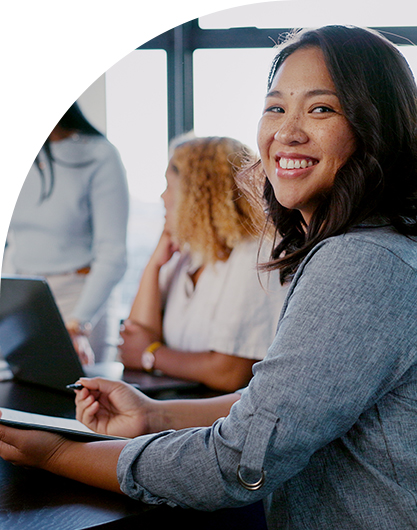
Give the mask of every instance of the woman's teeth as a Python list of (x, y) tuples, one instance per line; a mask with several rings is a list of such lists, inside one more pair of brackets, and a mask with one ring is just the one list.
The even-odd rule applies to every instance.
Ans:
[(300, 159), (294, 159), (280, 158), (279, 161), (279, 166), (283, 169), (298, 169), (302, 168), (302, 169), (313, 166), (314, 164), (312, 160)]

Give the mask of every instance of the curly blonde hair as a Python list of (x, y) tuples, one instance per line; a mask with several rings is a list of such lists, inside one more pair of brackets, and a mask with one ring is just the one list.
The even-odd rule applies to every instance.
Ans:
[(176, 212), (176, 237), (181, 249), (188, 247), (191, 253), (197, 253), (205, 263), (214, 262), (219, 260), (226, 261), (234, 247), (244, 239), (257, 233), (259, 225), (259, 219), (253, 208), (236, 185), (235, 174), (252, 159), (254, 155), (249, 148), (238, 141), (228, 137), (207, 137), (190, 139), (175, 145), (172, 156), (172, 162), (177, 167), (180, 178), (180, 197)]

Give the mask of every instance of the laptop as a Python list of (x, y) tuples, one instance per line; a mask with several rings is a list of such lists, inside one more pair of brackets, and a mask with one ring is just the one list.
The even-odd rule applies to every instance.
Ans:
[(66, 386), (84, 376), (90, 377), (99, 376), (115, 380), (123, 379), (144, 392), (149, 394), (167, 390), (192, 390), (199, 386), (198, 383), (190, 382), (164, 376), (159, 376), (135, 370), (125, 370), (121, 362), (103, 362), (90, 366), (85, 366), (81, 364), (47, 281), (41, 277), (6, 276), (1, 278), (0, 291), (0, 355), (7, 363), (11, 372), (16, 380), (43, 386), (70, 393)]

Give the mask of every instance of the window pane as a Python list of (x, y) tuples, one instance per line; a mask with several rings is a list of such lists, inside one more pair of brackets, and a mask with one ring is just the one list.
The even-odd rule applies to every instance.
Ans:
[(268, 73), (271, 62), (276, 52), (272, 49), (232, 49), (198, 50), (194, 52), (194, 109), (195, 131), (198, 136), (214, 135), (221, 136), (229, 136), (239, 140), (256, 150), (256, 132), (264, 101)]
[(165, 173), (167, 162), (167, 96), (166, 53), (162, 50), (135, 50), (106, 72), (106, 90), (107, 134), (110, 141), (118, 148), (127, 172), (130, 195), (130, 211), (128, 231), (128, 269), (120, 285), (121, 303), (120, 318), (124, 318), (128, 315), (130, 307), (137, 290), (140, 276), (157, 242), (163, 226), (163, 208), (160, 196), (165, 187)]
[(164, 187), (164, 177), (167, 160), (167, 99), (166, 52), (162, 50), (135, 50), (106, 72), (107, 126), (108, 138), (119, 150), (127, 171), (131, 195), (141, 201), (154, 202), (159, 200), (159, 196)]

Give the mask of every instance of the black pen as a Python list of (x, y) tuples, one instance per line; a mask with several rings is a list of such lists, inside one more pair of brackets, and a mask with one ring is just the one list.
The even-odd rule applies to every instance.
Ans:
[(85, 387), (81, 384), (68, 384), (70, 385), (66, 385), (66, 387), (67, 389), (80, 390), (84, 388)]

